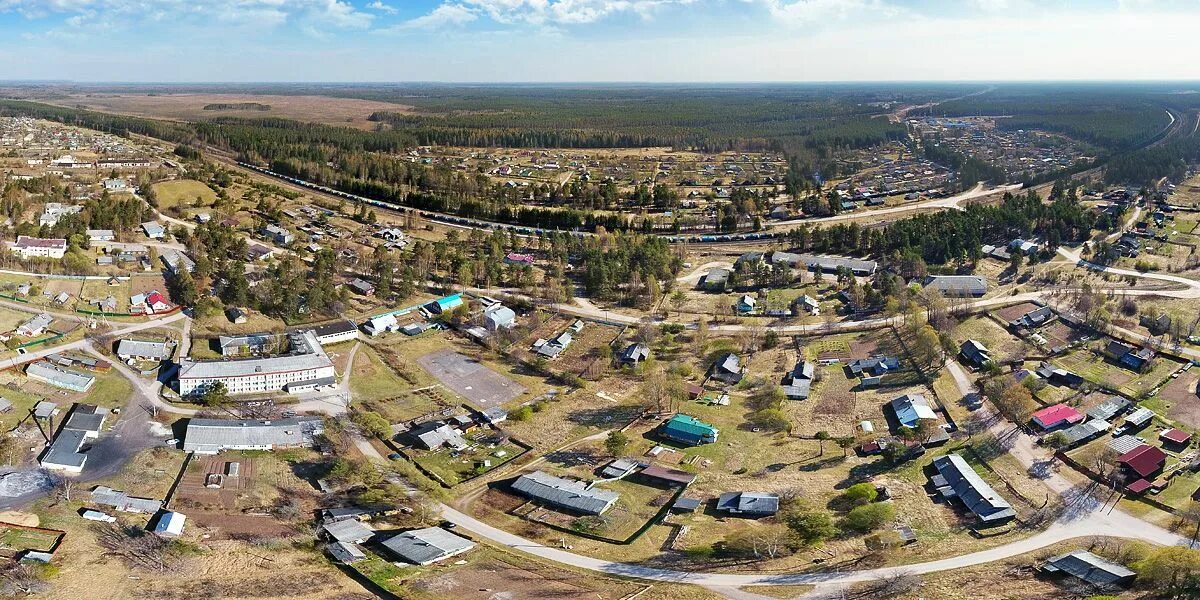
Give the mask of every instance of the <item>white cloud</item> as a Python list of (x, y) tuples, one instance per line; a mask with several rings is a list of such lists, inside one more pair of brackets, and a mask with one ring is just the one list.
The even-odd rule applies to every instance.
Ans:
[(397, 14), (399, 11), (395, 8), (379, 0), (375, 0), (367, 5), (367, 8), (388, 14)]
[(694, 4), (698, 0), (461, 0), (464, 6), (480, 11), (496, 22), (512, 25), (520, 24), (539, 25), (575, 25), (592, 23), (617, 14), (635, 14), (647, 19), (653, 16), (656, 11), (664, 7)]
[(433, 29), (455, 26), (460, 26), (476, 20), (478, 16), (475, 11), (459, 4), (442, 4), (429, 13), (425, 15), (411, 19), (392, 28), (394, 30)]
[(63, 15), (66, 27), (79, 27), (81, 22), (125, 23), (130, 26), (145, 22), (172, 25), (206, 24), (214, 20), (232, 25), (272, 28), (291, 22), (305, 29), (320, 31), (331, 29), (361, 29), (369, 27), (375, 15), (358, 10), (347, 0), (53, 0), (0, 0), (0, 12), (17, 12), (32, 20), (44, 19), (53, 15)]
[(748, 0), (761, 2), (775, 19), (788, 25), (799, 26), (819, 25), (836, 21), (843, 21), (853, 18), (869, 17), (873, 18), (895, 16), (900, 10), (882, 0)]

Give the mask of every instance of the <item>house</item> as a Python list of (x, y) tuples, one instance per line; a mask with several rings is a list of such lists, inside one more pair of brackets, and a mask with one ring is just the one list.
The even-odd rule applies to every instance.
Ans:
[(708, 271), (704, 278), (702, 286), (706, 291), (715, 292), (724, 292), (728, 285), (731, 272), (729, 269), (721, 268), (713, 268)]
[(186, 516), (181, 513), (169, 511), (163, 514), (159, 519), (153, 530), (154, 533), (163, 537), (177, 537), (182, 534), (186, 519)]
[(94, 376), (58, 367), (48, 362), (39, 361), (28, 364), (26, 368), (26, 375), (30, 378), (64, 389), (77, 392), (87, 392), (95, 382)]
[(391, 554), (404, 561), (416, 565), (428, 565), (467, 552), (476, 545), (471, 541), (438, 527), (430, 527), (421, 529), (407, 531), (383, 541), (381, 545)]
[(807, 361), (800, 361), (795, 366), (784, 378), (782, 386), (786, 397), (793, 400), (805, 400), (809, 398), (811, 391), (811, 385), (815, 376), (815, 365)]
[(1160, 432), (1159, 439), (1165, 443), (1180, 446), (1188, 444), (1192, 438), (1192, 434), (1176, 428), (1169, 428)]
[(1137, 573), (1125, 567), (1102, 558), (1090, 552), (1082, 550), (1078, 550), (1051, 558), (1041, 567), (1042, 572), (1053, 575), (1065, 575), (1073, 577), (1098, 588), (1107, 589), (1127, 585), (1136, 577)]
[(164, 342), (133, 340), (123, 339), (118, 342), (117, 355), (122, 361), (136, 360), (153, 361), (169, 360), (173, 350)]
[(15, 330), (16, 334), (25, 337), (36, 337), (44, 334), (53, 321), (53, 317), (46, 313), (40, 313), (22, 324)]
[(699, 445), (716, 442), (720, 431), (716, 427), (685, 414), (677, 414), (661, 425), (660, 434), (665, 438), (689, 445)]
[(163, 250), (160, 256), (160, 260), (172, 275), (178, 275), (185, 270), (188, 272), (194, 272), (196, 265), (195, 261), (178, 250), (168, 248)]
[(49, 227), (53, 227), (60, 221), (63, 216), (80, 213), (83, 207), (78, 205), (67, 205), (56, 202), (45, 203), (44, 210), (39, 219), (39, 225)]
[(922, 420), (929, 420), (936, 421), (938, 417), (929, 404), (927, 399), (921, 394), (906, 394), (888, 402), (900, 425), (910, 428), (916, 428)]
[(1124, 413), (1132, 407), (1132, 403), (1126, 399), (1118, 396), (1114, 396), (1090, 409), (1086, 412), (1086, 416), (1090, 419), (1104, 420), (1108, 421)]
[(539, 503), (578, 514), (591, 515), (600, 515), (611, 508), (620, 497), (616, 492), (595, 488), (582, 482), (553, 476), (541, 471), (536, 471), (521, 476), (515, 480), (511, 486), (513, 490)]
[(1140, 479), (1150, 480), (1164, 468), (1167, 456), (1160, 448), (1143, 443), (1117, 458), (1117, 462), (1125, 473), (1127, 481), (1134, 482)]
[(1139, 324), (1149, 330), (1151, 334), (1160, 335), (1168, 331), (1171, 325), (1171, 318), (1169, 314), (1161, 313), (1156, 315), (1144, 314), (1140, 315), (1139, 320)]
[(389, 313), (383, 315), (375, 316), (368, 319), (364, 325), (364, 329), (372, 338), (386, 332), (400, 331), (400, 326), (395, 313)]
[(736, 384), (741, 381), (744, 370), (740, 363), (739, 357), (731, 352), (724, 355), (714, 363), (711, 372), (711, 377), (728, 384)]
[(986, 280), (977, 276), (928, 276), (924, 281), (923, 286), (927, 289), (935, 290), (948, 297), (981, 297), (987, 293), (988, 287)]
[(89, 229), (85, 231), (90, 243), (115, 241), (115, 233), (113, 230), (101, 229)]
[(80, 514), (83, 519), (94, 521), (112, 523), (116, 522), (116, 517), (102, 512), (90, 509), (85, 509)]
[(857, 359), (847, 364), (847, 366), (853, 375), (857, 377), (864, 377), (868, 375), (876, 377), (880, 377), (892, 371), (899, 369), (899, 361), (896, 357), (880, 356), (864, 359)]
[(797, 303), (804, 312), (812, 316), (820, 316), (820, 308), (817, 300), (806, 294), (797, 299)]
[(271, 224), (267, 224), (260, 232), (264, 237), (279, 245), (288, 245), (292, 243), (295, 238), (293, 234), (287, 230), (277, 225)]
[(1101, 419), (1090, 419), (1084, 423), (1076, 424), (1060, 432), (1064, 439), (1066, 448), (1071, 448), (1075, 446), (1092, 440), (1102, 435), (1110, 429), (1111, 425), (1108, 421)]
[(356, 278), (347, 283), (348, 287), (352, 288), (358, 294), (366, 296), (370, 296), (375, 294), (375, 286), (372, 284), (360, 278)]
[(374, 531), (358, 520), (349, 519), (325, 523), (321, 527), (321, 532), (328, 539), (338, 542), (353, 544), (360, 544), (366, 542), (374, 535)]
[(1011, 327), (1015, 329), (1020, 328), (1033, 329), (1054, 321), (1058, 317), (1050, 307), (1041, 307), (1030, 311), (1009, 323)]
[(516, 325), (516, 314), (512, 309), (501, 304), (493, 304), (486, 309), (484, 313), (484, 324), (487, 330), (494, 332), (503, 329), (510, 329)]
[(215, 454), (225, 450), (272, 450), (279, 448), (311, 446), (315, 437), (323, 432), (323, 420), (319, 417), (292, 417), (275, 420), (239, 420), (190, 418), (186, 427), (183, 450), (200, 454)]
[(1138, 348), (1114, 339), (1110, 339), (1103, 352), (1107, 356), (1119, 365), (1140, 373), (1149, 366), (1154, 354), (1153, 350), (1146, 348)]
[(162, 508), (162, 501), (156, 499), (135, 497), (114, 489), (104, 486), (97, 486), (91, 492), (91, 499), (93, 503), (112, 507), (118, 511), (141, 514), (155, 514)]
[(717, 501), (716, 510), (734, 516), (753, 518), (758, 518), (772, 516), (778, 513), (779, 507), (779, 497), (775, 494), (760, 492), (728, 492), (720, 495)]
[(104, 190), (109, 191), (123, 191), (128, 189), (128, 182), (123, 179), (105, 179), (102, 183)]
[(264, 245), (256, 243), (252, 243), (247, 246), (246, 253), (247, 260), (251, 262), (268, 260), (276, 254), (274, 249)]
[(67, 249), (67, 243), (66, 239), (50, 238), (39, 238), (21, 235), (17, 237), (16, 243), (9, 244), (10, 250), (22, 258), (45, 258), (60, 259), (64, 257)]
[(151, 239), (163, 239), (166, 234), (165, 228), (157, 222), (153, 221), (149, 222), (141, 223), (141, 228), (146, 236)]
[(1018, 252), (1024, 255), (1029, 256), (1035, 254), (1040, 251), (1041, 247), (1039, 243), (1018, 238), (1012, 240), (1009, 244), (1009, 248), (1014, 252)]
[(1080, 375), (1054, 366), (1049, 363), (1043, 363), (1036, 369), (1035, 374), (1040, 378), (1051, 384), (1069, 387), (1075, 387), (1082, 384), (1084, 380)]
[(460, 450), (467, 448), (469, 444), (459, 431), (443, 421), (430, 421), (419, 425), (406, 432), (405, 437), (411, 440), (415, 446), (428, 450), (435, 450), (444, 447)]
[(993, 361), (989, 349), (983, 344), (977, 340), (969, 339), (962, 343), (959, 354), (967, 363), (977, 368), (983, 368)]
[(1035, 411), (1031, 418), (1031, 423), (1042, 430), (1047, 432), (1083, 422), (1085, 416), (1074, 408), (1061, 403)]
[(618, 359), (619, 363), (623, 365), (635, 366), (650, 357), (650, 351), (649, 347), (641, 343), (635, 343), (629, 345), (623, 350)]
[(754, 312), (757, 307), (757, 300), (752, 296), (747, 294), (741, 296), (735, 305), (735, 310), (740, 314), (749, 314)]
[(243, 309), (235, 307), (230, 307), (225, 310), (225, 315), (230, 322), (236, 324), (245, 324), (248, 320), (247, 313)]
[(556, 358), (569, 347), (573, 340), (573, 337), (570, 331), (564, 331), (554, 338), (541, 344), (536, 346), (536, 350), (537, 354), (550, 358)]
[(931, 479), (933, 486), (946, 501), (958, 500), (971, 512), (981, 525), (996, 525), (1007, 522), (1017, 516), (1010, 503), (1004, 499), (958, 454), (948, 454), (937, 458), (932, 463), (936, 473)]

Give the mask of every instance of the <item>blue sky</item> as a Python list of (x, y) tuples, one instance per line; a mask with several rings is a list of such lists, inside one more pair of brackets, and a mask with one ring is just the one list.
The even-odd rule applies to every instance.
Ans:
[(1125, 79), (1200, 79), (1200, 0), (0, 0), (0, 79), (67, 79), (81, 81), (185, 82), (190, 81), (770, 81)]

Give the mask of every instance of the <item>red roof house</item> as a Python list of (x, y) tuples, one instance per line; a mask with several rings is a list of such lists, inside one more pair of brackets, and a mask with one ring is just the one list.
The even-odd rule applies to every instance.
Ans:
[(1047, 431), (1070, 425), (1081, 423), (1084, 419), (1084, 415), (1072, 407), (1064, 404), (1058, 404), (1040, 410), (1034, 413), (1031, 420), (1037, 426), (1043, 430)]
[(1148, 478), (1162, 469), (1165, 465), (1167, 455), (1159, 448), (1146, 444), (1142, 444), (1118, 458), (1117, 462), (1130, 472), (1130, 479), (1141, 478)]
[(152, 312), (159, 312), (169, 310), (171, 306), (162, 294), (156, 291), (154, 291), (146, 297), (146, 305), (150, 308)]
[(1176, 444), (1187, 444), (1191, 439), (1192, 435), (1190, 433), (1174, 428), (1161, 431), (1159, 438), (1164, 441)]
[(1138, 494), (1143, 493), (1151, 487), (1151, 483), (1144, 479), (1139, 479), (1125, 487), (1127, 493)]

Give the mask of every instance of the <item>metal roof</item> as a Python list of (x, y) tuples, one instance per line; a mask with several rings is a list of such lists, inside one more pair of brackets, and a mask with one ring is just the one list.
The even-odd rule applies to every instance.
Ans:
[(162, 508), (162, 501), (154, 499), (134, 497), (120, 491), (104, 486), (97, 486), (91, 493), (91, 498), (94, 503), (113, 507), (122, 512), (145, 513), (150, 514), (155, 513)]
[(337, 521), (322, 525), (322, 530), (337, 541), (355, 543), (368, 539), (373, 535), (374, 531), (365, 525), (360, 521), (353, 519)]
[(183, 449), (187, 451), (216, 452), (228, 448), (254, 446), (300, 446), (312, 443), (312, 436), (323, 430), (323, 421), (318, 417), (296, 417), (274, 421), (252, 420), (193, 419), (188, 422)]
[(958, 454), (947, 454), (932, 461), (935, 468), (953, 491), (950, 495), (962, 501), (965, 506), (983, 522), (1000, 521), (1017, 516), (1010, 503), (997, 494), (993, 488), (980, 477), (976, 471)]
[(619, 499), (619, 493), (590, 487), (585, 483), (553, 476), (541, 471), (521, 475), (512, 485), (513, 489), (531, 498), (581, 513), (598, 515), (609, 509)]
[(1090, 552), (1082, 550), (1072, 552), (1051, 558), (1043, 569), (1049, 572), (1060, 572), (1065, 573), (1092, 584), (1101, 586), (1116, 584), (1136, 576), (1135, 572), (1123, 566), (1104, 559)]
[(474, 543), (464, 538), (437, 527), (430, 527), (405, 532), (383, 541), (382, 545), (395, 555), (409, 563), (421, 565), (426, 564), (464, 552), (474, 547)]
[(95, 378), (89, 375), (61, 368), (46, 362), (39, 362), (29, 363), (26, 369), (26, 374), (56, 386), (74, 390), (86, 391), (94, 382)]
[(161, 342), (123, 339), (119, 341), (117, 351), (118, 356), (135, 356), (154, 357), (162, 359), (169, 358), (170, 354), (165, 343)]

